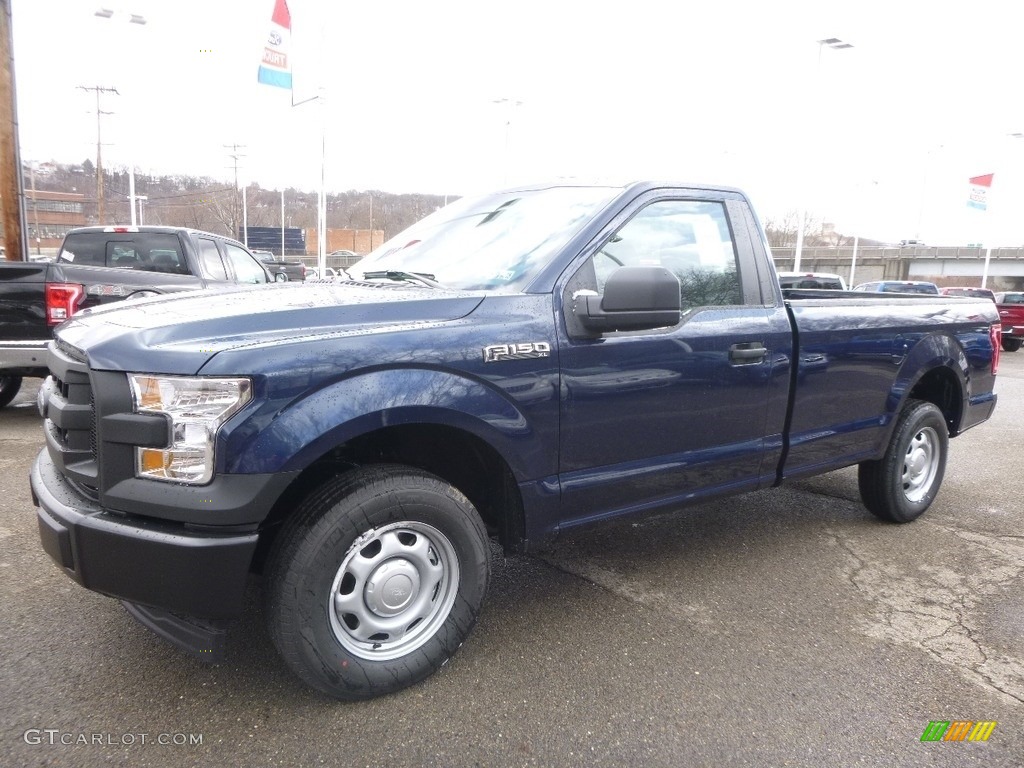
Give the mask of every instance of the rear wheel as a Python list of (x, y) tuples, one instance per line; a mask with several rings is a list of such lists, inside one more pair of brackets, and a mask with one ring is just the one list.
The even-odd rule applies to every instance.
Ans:
[(1019, 350), (1023, 341), (1018, 338), (1004, 337), (1001, 339), (1001, 344), (1003, 351), (1010, 352), (1015, 352)]
[(268, 630), (287, 665), (308, 684), (338, 699), (359, 700), (398, 691), (427, 677), (446, 663), (469, 635), (481, 609), (490, 575), (489, 542), (479, 514), (462, 494), (439, 478), (412, 468), (393, 465), (360, 469), (332, 480), (308, 497), (281, 531), (271, 553), (266, 592)]
[(887, 521), (903, 523), (912, 521), (924, 513), (936, 497), (942, 481), (948, 452), (948, 429), (942, 412), (931, 402), (911, 400), (905, 406), (898, 419), (885, 454), (881, 460), (864, 462), (859, 465), (858, 482), (863, 503), (876, 516)]
[(0, 408), (9, 404), (19, 392), (22, 382), (22, 377), (10, 375), (0, 375)]

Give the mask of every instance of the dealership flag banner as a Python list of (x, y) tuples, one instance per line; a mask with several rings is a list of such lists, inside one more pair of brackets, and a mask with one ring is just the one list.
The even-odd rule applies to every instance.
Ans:
[(291, 19), (286, 0), (275, 0), (275, 5), (271, 20), (270, 31), (266, 42), (258, 75), (259, 83), (290, 89), (292, 88), (292, 76), (288, 57), (290, 45), (291, 27)]
[(967, 202), (968, 207), (983, 211), (987, 210), (988, 204), (988, 198), (994, 174), (988, 174), (969, 178), (970, 187), (969, 198)]

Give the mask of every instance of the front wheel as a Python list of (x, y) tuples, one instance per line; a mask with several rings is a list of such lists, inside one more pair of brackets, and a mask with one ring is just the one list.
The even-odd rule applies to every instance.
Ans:
[(407, 467), (391, 465), (363, 468), (331, 480), (308, 497), (281, 531), (270, 555), (266, 593), (268, 630), (287, 665), (306, 683), (337, 699), (360, 700), (395, 692), (424, 679), (445, 664), (467, 638), (480, 612), (490, 576), (489, 544), (485, 528), (473, 506), (459, 491), (433, 475)]
[(15, 397), (18, 393), (22, 384), (22, 377), (10, 375), (0, 375), (0, 408), (9, 404)]
[(1022, 340), (1019, 338), (1013, 338), (1004, 336), (1001, 341), (1001, 344), (1003, 351), (1010, 352), (1015, 352), (1019, 350), (1022, 344)]
[(934, 500), (942, 483), (948, 450), (948, 429), (942, 412), (931, 402), (911, 400), (906, 405), (900, 415), (883, 458), (876, 461), (867, 461), (859, 464), (858, 481), (861, 497), (868, 510), (883, 520), (901, 523), (910, 522), (923, 514)]

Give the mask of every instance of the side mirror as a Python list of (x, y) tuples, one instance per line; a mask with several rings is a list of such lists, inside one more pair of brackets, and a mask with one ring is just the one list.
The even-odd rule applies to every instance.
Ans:
[(678, 278), (665, 267), (621, 267), (612, 273), (605, 284), (603, 297), (582, 292), (574, 296), (574, 312), (582, 327), (597, 332), (645, 330), (676, 325), (680, 321), (681, 311), (680, 284)]

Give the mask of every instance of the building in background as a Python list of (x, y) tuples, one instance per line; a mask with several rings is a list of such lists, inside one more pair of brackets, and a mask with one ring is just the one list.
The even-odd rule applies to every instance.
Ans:
[[(385, 241), (385, 235), (384, 230), (376, 229), (372, 230), (367, 229), (328, 228), (327, 232), (325, 254), (343, 250), (353, 252), (361, 256), (366, 254), (378, 247)], [(317, 232), (315, 228), (308, 228), (306, 234), (307, 254), (314, 255), (318, 253), (317, 238)]]
[(72, 228), (83, 226), (87, 223), (84, 210), (85, 195), (78, 193), (25, 190), (25, 209), (29, 250), (31, 255), (35, 255), (42, 249), (54, 249), (59, 247), (65, 234)]

